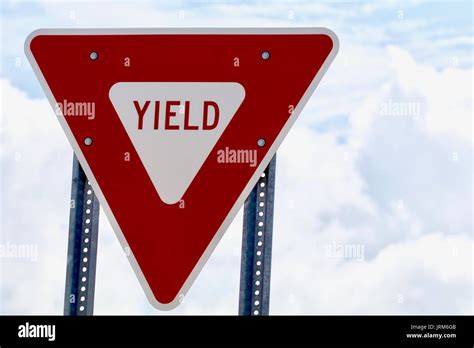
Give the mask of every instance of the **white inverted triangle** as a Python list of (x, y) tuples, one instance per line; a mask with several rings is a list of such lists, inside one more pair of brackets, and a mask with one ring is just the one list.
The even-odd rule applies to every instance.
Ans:
[[(168, 204), (174, 204), (181, 200), (184, 194), (244, 99), (245, 91), (241, 84), (233, 82), (120, 82), (113, 85), (110, 90), (109, 97), (155, 188), (162, 201)], [(212, 101), (218, 104), (219, 110), (219, 121), (214, 129), (202, 131), (203, 101)], [(180, 126), (179, 130), (164, 130), (166, 101), (181, 101), (181, 106), (170, 108), (177, 113), (175, 117), (170, 118), (170, 124)], [(189, 101), (189, 125), (198, 126), (198, 130), (183, 130), (185, 101)], [(138, 115), (134, 101), (139, 103), (140, 108), (144, 107), (146, 101), (150, 101), (143, 118), (142, 129), (138, 129)], [(155, 105), (156, 100), (160, 100), (160, 107), (158, 129), (154, 129)], [(211, 107), (208, 120), (210, 125), (215, 116)]]

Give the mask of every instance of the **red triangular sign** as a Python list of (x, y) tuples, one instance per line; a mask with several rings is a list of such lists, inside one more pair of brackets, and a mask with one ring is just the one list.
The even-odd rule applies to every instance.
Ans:
[(26, 53), (90, 182), (122, 246), (130, 250), (130, 261), (151, 303), (157, 308), (168, 309), (175, 307), (192, 283), (268, 164), (335, 56), (338, 48), (337, 38), (331, 31), (321, 28), (295, 28), (291, 29), (102, 29), (40, 30), (32, 33), (26, 41)]

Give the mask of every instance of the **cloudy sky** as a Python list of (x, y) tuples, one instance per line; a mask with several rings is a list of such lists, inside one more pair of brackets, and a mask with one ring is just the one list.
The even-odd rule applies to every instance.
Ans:
[[(472, 161), (473, 16), (472, 2), (304, 2), (217, 1), (135, 1), (2, 1), (0, 16), (1, 174), (0, 245), (28, 245), (38, 252), (30, 257), (19, 258), (6, 255), (0, 258), (0, 314), (62, 314), (66, 262), (72, 151), (23, 52), (25, 37), (36, 28), (75, 27), (328, 27), (338, 35), (340, 42), (339, 54), (278, 152), (270, 313), (276, 314), (456, 314), (473, 312)], [(240, 212), (180, 306), (170, 314), (237, 314), (238, 302), (242, 216)], [(95, 309), (96, 314), (163, 314), (149, 304), (105, 216), (101, 214)], [(358, 250), (358, 254), (336, 252), (349, 247)]]

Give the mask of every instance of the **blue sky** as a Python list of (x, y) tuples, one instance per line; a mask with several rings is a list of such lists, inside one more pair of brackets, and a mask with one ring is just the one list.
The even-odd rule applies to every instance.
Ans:
[[(31, 31), (40, 28), (71, 27), (270, 27), (325, 26), (335, 31), (341, 41), (339, 54), (279, 151), (271, 303), (271, 314), (359, 313), (473, 313), (472, 262), (472, 67), (473, 32), (472, 1), (297, 2), (209, 1), (174, 2), (144, 1), (37, 1), (3, 1), (0, 10), (2, 147), (1, 152), (2, 200), (1, 243), (33, 244), (38, 246), (38, 261), (5, 257), (0, 267), (0, 313), (62, 313), (72, 151), (23, 53), (24, 40)], [(239, 214), (180, 307), (171, 313), (184, 314), (235, 314), (237, 310), (242, 215)], [(161, 314), (149, 305), (104, 215), (101, 215), (96, 302), (96, 312), (104, 314)], [(363, 261), (327, 254), (333, 246), (364, 246)], [(392, 107), (414, 102), (418, 111), (399, 115)]]
[[(270, 23), (274, 21), (280, 25), (293, 26), (313, 25), (319, 22), (326, 22), (329, 14), (334, 18), (334, 24), (338, 25), (341, 38), (364, 44), (385, 45), (389, 44), (402, 45), (409, 48), (412, 55), (420, 62), (426, 62), (441, 67), (443, 63), (438, 61), (446, 57), (446, 52), (457, 58), (461, 67), (470, 67), (472, 63), (469, 54), (473, 44), (468, 40), (472, 33), (472, 5), (470, 1), (441, 1), (413, 2), (409, 1), (391, 2), (387, 1), (377, 2), (317, 2), (311, 11), (307, 11), (312, 2), (296, 1), (275, 1), (274, 5), (264, 2), (240, 1), (178, 1), (174, 2), (158, 1), (154, 2), (144, 1), (131, 2), (127, 1), (80, 1), (76, 2), (46, 1), (42, 2), (22, 1), (5, 1), (1, 6), (3, 55), (1, 75), (10, 79), (14, 85), (20, 87), (35, 97), (42, 96), (42, 90), (34, 79), (23, 53), (23, 41), (19, 39), (39, 27), (101, 27), (120, 26), (121, 22), (107, 16), (105, 20), (99, 16), (89, 19), (86, 11), (93, 11), (96, 3), (102, 4), (101, 8), (112, 9), (117, 5), (121, 7), (132, 6), (139, 9), (141, 3), (153, 10), (166, 12), (169, 16), (165, 26), (201, 26), (206, 23), (199, 18), (221, 16), (221, 25), (225, 25), (224, 16), (229, 12), (226, 8), (240, 8), (244, 6), (252, 17), (263, 18)], [(127, 26), (143, 27), (148, 25), (137, 18), (127, 18)], [(363, 35), (373, 29), (381, 35)], [(442, 50), (432, 41), (445, 42)], [(18, 68), (18, 56), (22, 61), (22, 66)], [(180, 11), (184, 11), (184, 19), (180, 19)], [(317, 4), (324, 7), (324, 11), (319, 11)], [(192, 19), (188, 23), (187, 12)], [(47, 8), (54, 7), (54, 12)], [(239, 26), (245, 26), (244, 22)]]

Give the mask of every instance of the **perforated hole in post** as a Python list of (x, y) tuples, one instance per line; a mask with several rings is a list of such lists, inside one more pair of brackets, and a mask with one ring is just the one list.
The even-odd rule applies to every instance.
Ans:
[(251, 307), (251, 311), (252, 315), (260, 315), (263, 304), (263, 297), (266, 290), (261, 288), (266, 284), (263, 283), (264, 271), (264, 250), (266, 231), (266, 218), (267, 196), (267, 187), (268, 175), (264, 171), (261, 175), (257, 184), (257, 190), (255, 218), (255, 224), (257, 228), (255, 232), (254, 252), (253, 277), (253, 287)]

